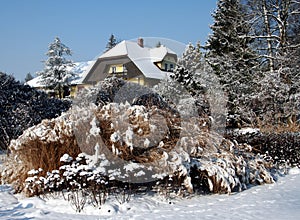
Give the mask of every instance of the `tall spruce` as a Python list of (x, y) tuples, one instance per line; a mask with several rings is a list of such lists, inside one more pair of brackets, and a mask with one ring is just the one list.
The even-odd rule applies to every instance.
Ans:
[(205, 48), (207, 49), (206, 58), (207, 62), (211, 65), (221, 84), (228, 95), (228, 107), (229, 117), (233, 119), (235, 126), (239, 126), (239, 124), (244, 123), (249, 124), (253, 120), (251, 114), (245, 114), (249, 112), (249, 97), (255, 88), (253, 84), (253, 78), (257, 64), (256, 60), (257, 56), (250, 46), (252, 39), (247, 37), (250, 31), (250, 26), (249, 26), (245, 16), (245, 9), (239, 0), (219, 0), (217, 4), (217, 8), (213, 14), (214, 22), (211, 27), (212, 33), (209, 37)]
[(41, 77), (41, 83), (45, 85), (49, 89), (53, 89), (60, 99), (64, 97), (66, 92), (69, 88), (71, 79), (77, 75), (70, 71), (71, 67), (75, 64), (70, 60), (66, 59), (65, 56), (71, 56), (71, 50), (65, 45), (61, 41), (57, 36), (53, 42), (49, 44), (48, 51), (46, 54), (48, 58), (45, 62), (45, 66), (43, 71), (37, 73), (37, 75)]

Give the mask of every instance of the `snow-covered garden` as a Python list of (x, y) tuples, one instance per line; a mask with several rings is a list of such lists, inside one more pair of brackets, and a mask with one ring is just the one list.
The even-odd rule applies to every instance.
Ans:
[(300, 143), (299, 108), (300, 104), (299, 67), (299, 1), (241, 1), (219, 0), (213, 16), (215, 21), (211, 28), (213, 32), (204, 46), (189, 44), (171, 73), (152, 88), (133, 83), (111, 76), (95, 85), (78, 91), (74, 98), (64, 97), (72, 79), (79, 77), (71, 71), (74, 64), (63, 55), (71, 55), (71, 50), (64, 45), (58, 37), (49, 46), (45, 69), (37, 74), (57, 98), (50, 98), (46, 93), (22, 84), (7, 74), (0, 72), (0, 184), (0, 219), (158, 219), (186, 219), (266, 219), (300, 219)]

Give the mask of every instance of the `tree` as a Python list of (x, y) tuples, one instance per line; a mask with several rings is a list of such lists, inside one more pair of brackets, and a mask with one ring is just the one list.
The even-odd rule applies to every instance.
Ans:
[(71, 56), (71, 50), (65, 45), (61, 41), (57, 36), (53, 42), (49, 44), (48, 51), (46, 54), (48, 58), (45, 62), (45, 67), (43, 71), (37, 73), (37, 75), (41, 77), (41, 82), (49, 89), (53, 89), (58, 95), (60, 99), (64, 97), (64, 90), (69, 88), (70, 84), (70, 80), (77, 75), (70, 70), (72, 66), (75, 66), (71, 60), (67, 60), (64, 56)]
[(253, 45), (259, 53), (261, 57), (261, 63), (265, 71), (274, 71), (282, 68), (282, 64), (286, 64), (286, 55), (290, 56), (290, 52), (299, 47), (299, 43), (292, 41), (296, 38), (295, 31), (300, 29), (300, 0), (294, 0), (247, 0), (245, 4), (249, 7), (247, 13), (249, 17), (249, 23), (251, 26), (251, 32), (249, 37), (253, 39)]
[(247, 38), (250, 28), (246, 17), (245, 16), (245, 9), (239, 0), (218, 0), (217, 8), (213, 15), (214, 23), (211, 27), (212, 31), (212, 35), (209, 36), (206, 46), (207, 52), (205, 56), (207, 61), (211, 66), (218, 77), (221, 84), (228, 95), (228, 103), (227, 107), (229, 111), (229, 117), (233, 119), (235, 126), (243, 122), (249, 124), (252, 120), (250, 115), (244, 113), (249, 112), (248, 106), (249, 104), (249, 97), (255, 89), (253, 78), (258, 64), (256, 60), (257, 54), (251, 49), (251, 38)]
[(295, 116), (299, 116), (299, 110), (300, 102), (299, 98), (300, 88), (300, 75), (299, 71), (300, 49), (300, 41), (299, 37), (300, 23), (300, 0), (265, 0), (261, 1), (255, 0), (250, 1), (246, 1), (248, 8), (247, 12), (251, 29), (248, 37), (253, 39), (252, 46), (260, 55), (260, 60), (261, 71), (258, 78), (256, 79), (258, 87), (257, 92), (253, 96), (255, 111), (260, 119), (266, 124), (270, 124), (287, 123), (292, 117), (295, 122)]
[(25, 78), (25, 82), (27, 82), (33, 79), (34, 77), (30, 74), (32, 73), (27, 73), (26, 77)]
[(195, 95), (199, 89), (199, 85), (197, 85), (197, 81), (196, 76), (198, 71), (203, 63), (203, 57), (201, 52), (200, 43), (198, 42), (196, 46), (196, 47), (191, 43), (188, 44), (181, 58), (179, 58), (173, 73), (172, 72), (170, 76), (175, 80), (185, 87), (191, 94), (191, 95)]
[(119, 42), (112, 33), (111, 35), (108, 42), (106, 46), (106, 48), (105, 52), (111, 49), (116, 46)]
[(160, 41), (158, 41), (156, 45), (157, 48), (161, 47), (161, 45), (162, 45)]
[(55, 118), (63, 112), (68, 110), (71, 105), (70, 100), (61, 100), (53, 98), (49, 98), (45, 92), (39, 91), (27, 85), (23, 85), (12, 76), (4, 73), (0, 72), (0, 145), (0, 149), (7, 149), (8, 146), (11, 140), (16, 138), (23, 133), (23, 131), (34, 125), (38, 124), (44, 119), (48, 119)]

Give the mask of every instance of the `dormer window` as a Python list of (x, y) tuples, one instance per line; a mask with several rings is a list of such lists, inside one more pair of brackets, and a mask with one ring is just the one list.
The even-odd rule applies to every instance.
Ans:
[(164, 65), (164, 70), (167, 71), (168, 69), (168, 64), (166, 62)]
[(170, 71), (173, 71), (174, 67), (173, 64), (170, 64)]

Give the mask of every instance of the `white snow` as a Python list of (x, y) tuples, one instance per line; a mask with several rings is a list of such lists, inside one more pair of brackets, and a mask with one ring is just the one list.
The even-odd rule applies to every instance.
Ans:
[(120, 204), (114, 196), (110, 196), (105, 204), (99, 209), (87, 205), (81, 213), (76, 213), (74, 209), (70, 206), (68, 202), (61, 198), (56, 198), (42, 199), (37, 197), (29, 198), (25, 198), (18, 194), (14, 195), (10, 186), (4, 185), (0, 185), (0, 219), (57, 219), (61, 220), (72, 219), (147, 219), (206, 219), (223, 220), (228, 219), (232, 220), (243, 219), (268, 219), (277, 220), (286, 219), (293, 220), (300, 219), (300, 170), (295, 168), (290, 170), (289, 175), (282, 177), (275, 183), (259, 186), (255, 186), (242, 192), (229, 195), (216, 195), (194, 196), (190, 198), (186, 198), (166, 199), (160, 196), (146, 195), (133, 195), (128, 203)]
[(260, 130), (257, 128), (251, 128), (247, 127), (247, 128), (236, 129), (235, 131), (240, 134), (242, 135), (247, 134), (258, 133)]

